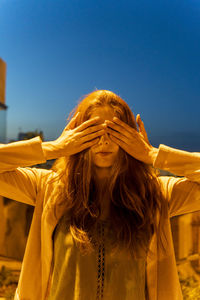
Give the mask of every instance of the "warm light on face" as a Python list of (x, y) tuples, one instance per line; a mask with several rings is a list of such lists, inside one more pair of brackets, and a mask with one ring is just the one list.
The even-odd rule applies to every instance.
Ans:
[[(92, 156), (92, 161), (95, 166), (101, 168), (107, 168), (112, 166), (118, 154), (119, 148), (119, 146), (110, 139), (109, 134), (106, 133), (100, 137), (98, 143), (92, 147), (90, 149)], [(104, 106), (106, 107), (102, 107), (96, 108), (94, 112), (92, 113), (91, 118), (98, 116), (100, 117), (100, 119), (99, 123), (104, 123), (106, 119), (112, 121), (113, 117), (116, 116), (113, 109), (108, 106)], [(99, 153), (102, 152), (104, 153)]]

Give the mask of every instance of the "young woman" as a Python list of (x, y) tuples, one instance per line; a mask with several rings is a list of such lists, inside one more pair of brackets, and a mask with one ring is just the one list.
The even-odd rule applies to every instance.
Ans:
[[(51, 142), (44, 142), (38, 137), (32, 139), (0, 146), (0, 195), (35, 206), (33, 217), (19, 281), (14, 300), (91, 300), (95, 299), (136, 300), (182, 300), (182, 295), (176, 265), (169, 217), (200, 210), (200, 154), (187, 152), (160, 145), (158, 150), (149, 143), (143, 123), (138, 114), (136, 123), (133, 114), (125, 101), (111, 91), (98, 90), (86, 96), (75, 109), (73, 117), (58, 139)], [(52, 170), (47, 170), (27, 167), (57, 158)], [(180, 178), (156, 176), (155, 168), (163, 169), (184, 177)]]

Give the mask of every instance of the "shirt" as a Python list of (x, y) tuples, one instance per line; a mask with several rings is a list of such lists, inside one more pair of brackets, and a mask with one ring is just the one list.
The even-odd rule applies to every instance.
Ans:
[(67, 222), (67, 216), (64, 215), (61, 219), (56, 228), (54, 234), (54, 265), (52, 283), (48, 300), (95, 300), (107, 299), (124, 300), (145, 300), (145, 277), (146, 257), (140, 258), (136, 260), (131, 259), (125, 249), (113, 253), (112, 248), (112, 242), (114, 237), (113, 232), (108, 221), (98, 221), (97, 225), (93, 233), (94, 245), (95, 251), (90, 254), (82, 255), (74, 241), (69, 229), (69, 222)]

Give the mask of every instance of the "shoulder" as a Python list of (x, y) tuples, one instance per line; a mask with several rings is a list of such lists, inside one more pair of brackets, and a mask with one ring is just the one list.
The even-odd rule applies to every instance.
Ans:
[(163, 194), (166, 199), (169, 199), (171, 195), (173, 188), (176, 183), (182, 179), (183, 178), (172, 176), (158, 176), (157, 178), (162, 190)]
[(39, 189), (46, 189), (47, 185), (53, 186), (56, 181), (57, 184), (59, 180), (60, 182), (58, 174), (54, 171), (52, 170), (34, 167), (30, 167), (20, 168), (20, 167), (16, 170), (20, 173), (24, 174), (24, 176), (29, 177), (30, 180), (35, 182)]

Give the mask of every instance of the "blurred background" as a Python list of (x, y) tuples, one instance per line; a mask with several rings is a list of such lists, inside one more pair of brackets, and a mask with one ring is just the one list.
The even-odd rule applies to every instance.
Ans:
[(133, 0), (122, 1), (106, 0), (93, 1), (89, 0), (58, 1), (46, 0), (1, 0), (0, 5), (0, 56), (7, 64), (6, 101), (9, 108), (7, 116), (7, 140), (16, 139), (20, 131), (31, 131), (36, 129), (43, 132), (46, 140), (53, 139), (59, 135), (66, 123), (66, 118), (81, 97), (95, 89), (108, 89), (118, 94), (128, 103), (135, 114), (140, 113), (145, 124), (150, 138), (153, 144), (166, 143), (170, 145), (194, 150), (198, 150), (200, 146), (199, 120), (200, 68), (200, 2), (196, 0), (185, 1), (177, 0), (150, 1), (144, 0), (137, 1)]
[[(200, 151), (200, 0), (184, 1), (180, 0), (144, 1), (83, 0), (63, 1), (41, 0), (0, 0), (0, 142), (5, 143), (29, 138), (40, 135), (43, 140), (53, 140), (59, 136), (66, 124), (68, 115), (82, 97), (96, 89), (110, 90), (118, 94), (129, 104), (135, 116), (140, 113), (143, 120), (151, 143), (157, 147), (161, 143), (187, 151)], [(193, 299), (188, 287), (192, 287), (194, 296), (199, 286), (200, 262), (199, 258), (200, 248), (200, 212), (172, 218), (172, 227), (177, 264), (185, 299)], [(34, 208), (8, 199), (0, 198), (0, 250), (2, 266), (8, 266), (17, 273), (20, 269)], [(0, 289), (2, 286), (2, 294), (8, 291), (8, 284), (0, 280)], [(6, 274), (11, 274), (3, 268), (0, 274), (6, 278)], [(51, 168), (52, 161), (40, 167)], [(17, 283), (17, 278), (6, 282)]]

